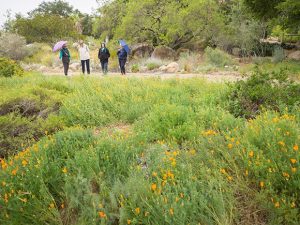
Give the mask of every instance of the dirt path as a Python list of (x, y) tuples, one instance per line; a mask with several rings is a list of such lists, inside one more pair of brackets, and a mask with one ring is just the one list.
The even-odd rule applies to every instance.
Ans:
[[(154, 73), (129, 73), (125, 76), (127, 77), (146, 78), (154, 78), (169, 79), (176, 78), (180, 79), (199, 78), (203, 78), (208, 80), (212, 82), (232, 82), (244, 79), (238, 72), (228, 71), (221, 71), (219, 72), (213, 72), (205, 74), (180, 74)], [(100, 77), (100, 78), (112, 76), (115, 77), (121, 76), (120, 74), (116, 73), (109, 73), (108, 75), (104, 76), (100, 73), (92, 73), (92, 75), (90, 76), (96, 77)], [(61, 73), (53, 73), (47, 72), (42, 74), (49, 76), (63, 76), (63, 74)], [(81, 73), (75, 72), (70, 72), (69, 76), (79, 76), (80, 74)]]

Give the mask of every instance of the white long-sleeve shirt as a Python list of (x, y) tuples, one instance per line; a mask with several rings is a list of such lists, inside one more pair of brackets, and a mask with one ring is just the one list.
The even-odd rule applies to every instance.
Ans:
[(89, 49), (87, 45), (83, 44), (83, 46), (79, 46), (78, 51), (79, 51), (80, 59), (81, 60), (86, 60), (90, 59)]

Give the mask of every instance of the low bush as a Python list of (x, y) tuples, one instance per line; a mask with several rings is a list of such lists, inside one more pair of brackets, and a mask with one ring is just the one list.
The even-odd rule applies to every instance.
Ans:
[(188, 73), (191, 73), (196, 71), (200, 63), (201, 65), (201, 59), (200, 55), (198, 55), (194, 53), (181, 53), (178, 62), (179, 66), (180, 64), (181, 70), (182, 70)]
[(273, 63), (277, 63), (281, 62), (286, 59), (285, 53), (283, 48), (279, 46), (278, 46), (274, 48), (272, 60)]
[(152, 70), (156, 69), (160, 67), (160, 65), (155, 63), (148, 63), (147, 65), (147, 69), (151, 71)]
[(26, 41), (24, 37), (17, 35), (19, 34), (9, 33), (5, 33), (0, 36), (0, 56), (2, 57), (6, 57), (15, 60), (21, 60), (28, 56), (30, 52), (26, 45)]
[(7, 77), (18, 76), (22, 76), (24, 73), (24, 71), (19, 64), (12, 60), (5, 58), (0, 58), (0, 77)]
[(132, 64), (131, 71), (132, 73), (136, 73), (139, 72), (140, 68), (139, 70), (139, 65), (138, 64), (134, 64), (133, 66)]
[(227, 66), (234, 65), (234, 62), (230, 55), (219, 49), (215, 49), (208, 47), (205, 50), (204, 57), (207, 63), (211, 64), (218, 67), (222, 67)]
[(278, 111), (282, 111), (285, 107), (292, 108), (299, 105), (300, 85), (288, 79), (288, 77), (284, 71), (270, 73), (261, 71), (257, 69), (247, 80), (243, 80), (239, 81), (232, 85), (229, 97), (229, 110), (233, 115), (248, 118), (253, 118), (259, 114), (264, 108)]

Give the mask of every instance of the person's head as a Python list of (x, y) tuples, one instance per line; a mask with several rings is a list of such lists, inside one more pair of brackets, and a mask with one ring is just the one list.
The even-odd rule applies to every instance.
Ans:
[(83, 46), (84, 42), (85, 41), (81, 40), (79, 42), (80, 46)]
[(63, 46), (63, 48), (67, 48), (67, 44), (66, 42)]
[(103, 42), (102, 44), (101, 42), (101, 48), (105, 48), (106, 46), (107, 45)]

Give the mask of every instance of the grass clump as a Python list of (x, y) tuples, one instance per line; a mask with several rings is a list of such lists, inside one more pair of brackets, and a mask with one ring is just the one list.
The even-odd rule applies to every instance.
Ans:
[(7, 77), (18, 76), (22, 76), (24, 73), (24, 71), (18, 63), (14, 61), (7, 58), (0, 58), (0, 77)]
[(222, 67), (227, 66), (234, 65), (234, 62), (231, 56), (219, 49), (215, 49), (208, 47), (205, 50), (204, 57), (207, 63), (211, 64), (218, 67)]

